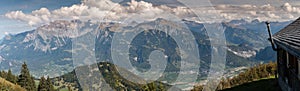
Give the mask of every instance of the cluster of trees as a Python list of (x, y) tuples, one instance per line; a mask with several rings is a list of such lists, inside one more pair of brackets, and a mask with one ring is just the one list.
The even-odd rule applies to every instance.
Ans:
[[(165, 91), (168, 86), (167, 85), (160, 82), (155, 81), (144, 85), (135, 83), (130, 81), (125, 78), (122, 77), (118, 71), (117, 66), (113, 64), (106, 62), (102, 62), (98, 64), (100, 66), (98, 66), (103, 76), (105, 81), (109, 84), (110, 84), (110, 86), (118, 91), (123, 91), (121, 90), (129, 91), (133, 90), (144, 91)], [(126, 75), (136, 79), (138, 80), (142, 80), (142, 79), (128, 71)], [(120, 71), (120, 68), (119, 69)]]
[(51, 81), (49, 77), (48, 76), (46, 80), (45, 77), (41, 77), (40, 80), (38, 87), (38, 91), (55, 91), (54, 86), (53, 86)]
[(143, 91), (166, 91), (167, 89), (167, 88), (163, 83), (157, 82), (152, 82), (150, 83), (149, 83), (143, 87)]
[(25, 89), (29, 91), (54, 91), (54, 88), (51, 81), (49, 77), (46, 79), (43, 77), (41, 77), (40, 82), (37, 88), (36, 87), (35, 83), (34, 78), (30, 73), (28, 68), (27, 67), (26, 63), (25, 62), (22, 66), (21, 71), (19, 76), (16, 76), (12, 74), (11, 70), (8, 70), (8, 72), (2, 71), (0, 73), (0, 77), (5, 79), (5, 80), (9, 81), (14, 84), (18, 85)]
[[(228, 79), (222, 78), (217, 88), (217, 90), (223, 90), (229, 88), (230, 88), (243, 84), (259, 80), (263, 78), (266, 78), (271, 76), (275, 76), (277, 69), (277, 64), (273, 62), (271, 62), (267, 64), (260, 64), (253, 67), (247, 70), (232, 78), (226, 78)], [(191, 91), (202, 91), (204, 86), (202, 85), (198, 85), (200, 86), (194, 86), (194, 89)]]
[(7, 81), (11, 81), (9, 82), (16, 84), (17, 82), (18, 77), (12, 74), (11, 70), (8, 70), (8, 72), (2, 71), (0, 71), (0, 77), (7, 80)]

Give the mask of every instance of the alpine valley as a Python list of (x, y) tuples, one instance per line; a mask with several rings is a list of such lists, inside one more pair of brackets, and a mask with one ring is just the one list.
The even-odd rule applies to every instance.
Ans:
[[(96, 61), (102, 64), (113, 64), (111, 53), (111, 47), (112, 39), (121, 25), (120, 23), (112, 22), (99, 23), (85, 22), (78, 20), (67, 21), (65, 20), (58, 20), (39, 27), (33, 30), (17, 34), (10, 34), (5, 36), (0, 42), (0, 70), (6, 70), (10, 69), (14, 72), (19, 72), (22, 65), (25, 61), (34, 77), (46, 76), (57, 77), (72, 73), (78, 67), (72, 63), (74, 62), (72, 53), (74, 45), (72, 45), (74, 39), (93, 31), (96, 36), (94, 39), (95, 43), (95, 48), (92, 48), (96, 58)], [(182, 20), (180, 21), (173, 21), (162, 19), (155, 19), (157, 20), (140, 23), (133, 22), (127, 26), (121, 26), (127, 30), (133, 30), (123, 33), (130, 33), (137, 29), (146, 30), (141, 33), (131, 42), (132, 46), (129, 50), (129, 58), (132, 64), (141, 71), (145, 71), (151, 68), (148, 61), (150, 53), (154, 50), (161, 50), (164, 52), (168, 65), (164, 72), (164, 76), (160, 77), (160, 81), (166, 81), (171, 82), (176, 79), (181, 66), (177, 64), (180, 60), (180, 53), (178, 53), (176, 43), (167, 33), (158, 31), (164, 29), (179, 30), (187, 28), (192, 32), (198, 47), (201, 61), (200, 71), (198, 81), (203, 81), (207, 76), (211, 61), (211, 50), (213, 50), (210, 44), (210, 40), (214, 38), (207, 35), (206, 29), (203, 24), (195, 21)], [(276, 53), (271, 48), (267, 38), (267, 33), (265, 23), (258, 20), (249, 21), (243, 20), (234, 20), (227, 22), (222, 22), (221, 24), (225, 30), (224, 31), (227, 47), (226, 69), (225, 76), (233, 76), (245, 68), (264, 62), (274, 61)], [(271, 22), (272, 33), (275, 33), (291, 22), (290, 20), (286, 22)], [(185, 27), (177, 26), (177, 22), (185, 25)], [(174, 35), (182, 33), (170, 32)], [(193, 66), (193, 63), (187, 63), (187, 65)], [(99, 68), (100, 72), (106, 69)], [(157, 28), (151, 28), (155, 26)]]

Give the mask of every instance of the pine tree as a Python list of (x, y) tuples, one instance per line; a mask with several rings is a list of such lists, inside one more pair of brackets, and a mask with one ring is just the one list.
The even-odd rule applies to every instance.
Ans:
[(217, 86), (217, 90), (222, 90), (224, 85), (224, 82), (223, 77), (220, 81), (219, 85)]
[(267, 67), (268, 66), (264, 65), (262, 67), (262, 78), (269, 77), (269, 72), (267, 71)]
[(0, 77), (4, 76), (3, 75), (2, 71), (0, 71)]
[(257, 71), (259, 70), (255, 67), (253, 70), (253, 81), (255, 79), (259, 79), (259, 73)]
[(44, 77), (41, 77), (38, 87), (38, 91), (48, 91), (48, 88), (46, 80)]
[(148, 83), (144, 88), (144, 91), (156, 91), (157, 90), (156, 86), (154, 82), (150, 82), (152, 83)]
[(54, 87), (48, 75), (46, 82), (48, 87), (47, 86), (48, 91), (55, 91)]
[(161, 91), (165, 91), (166, 90), (163, 84), (164, 83), (159, 83), (159, 90)]
[(1, 77), (5, 79), (7, 77), (7, 73), (5, 71), (1, 71), (0, 76)]
[(6, 79), (7, 80), (15, 84), (17, 82), (17, 78), (13, 75), (10, 69), (9, 69), (7, 74)]
[[(67, 86), (69, 91), (73, 91), (70, 85)], [(116, 91), (122, 90), (120, 89)], [(117, 87), (117, 89), (118, 89), (118, 88)]]
[(227, 79), (224, 85), (224, 88), (231, 88), (231, 86), (228, 79)]
[(251, 69), (249, 69), (245, 72), (246, 78), (245, 77), (246, 81), (247, 82), (253, 81), (252, 80), (252, 76), (253, 78), (251, 71)]
[(36, 85), (35, 84), (35, 80), (33, 79), (35, 79), (31, 74), (31, 80), (29, 81), (33, 84), (31, 84), (32, 89), (34, 89), (34, 91), (38, 90), (37, 89)]
[(17, 81), (18, 85), (19, 85), (29, 91), (36, 91), (36, 89), (34, 81), (32, 76), (31, 76), (29, 71), (25, 62), (24, 63), (22, 66), (21, 70), (21, 74), (19, 76), (18, 83)]

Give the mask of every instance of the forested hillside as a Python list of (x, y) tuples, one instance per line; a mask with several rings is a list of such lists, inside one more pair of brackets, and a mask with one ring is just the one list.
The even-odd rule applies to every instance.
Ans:
[[(248, 83), (254, 82), (263, 79), (271, 77), (274, 77), (275, 75), (277, 64), (273, 62), (271, 62), (267, 64), (262, 64), (254, 66), (255, 67), (250, 68), (244, 72), (241, 73), (234, 77), (230, 78), (223, 78), (218, 86), (217, 90), (224, 90), (238, 86)], [(197, 87), (196, 85), (192, 91), (202, 91), (204, 85), (198, 85)], [(269, 83), (272, 84), (274, 83)], [(268, 85), (270, 84), (265, 84)]]
[[(89, 66), (84, 66), (78, 67), (73, 71), (67, 74), (63, 75), (59, 77), (54, 78), (56, 82), (62, 79), (65, 81), (63, 82), (70, 83), (71, 85), (71, 87), (75, 87), (81, 89), (79, 90), (90, 91), (90, 90), (95, 91), (109, 89), (107, 86), (103, 85), (104, 84), (99, 81), (105, 81), (108, 85), (109, 83), (109, 87), (118, 91), (130, 91), (134, 90), (139, 91), (163, 91), (167, 90), (167, 89), (172, 86), (156, 81), (152, 82), (153, 83), (144, 84), (140, 84), (132, 82), (124, 78), (120, 75), (118, 71), (122, 70), (122, 71), (126, 73), (127, 74), (122, 74), (131, 77), (140, 81), (146, 81), (128, 71), (124, 69), (118, 67), (118, 69), (116, 68), (117, 66), (113, 64), (106, 62), (99, 62), (101, 63), (91, 65)], [(94, 68), (98, 68), (100, 72), (100, 74), (97, 74), (97, 72), (94, 72), (90, 73), (89, 77), (83, 77), (85, 78), (79, 77), (78, 78), (76, 74), (80, 74), (81, 72), (78, 71), (84, 71), (84, 69), (96, 69)], [(88, 87), (91, 85), (99, 85), (99, 88), (98, 86)], [(102, 75), (104, 79), (101, 79), (99, 75)], [(88, 84), (88, 86), (83, 86), (82, 83), (83, 84)], [(81, 82), (82, 84), (80, 84), (79, 83), (79, 78)], [(96, 82), (95, 83), (91, 84), (92, 82)], [(93, 81), (94, 80), (98, 81), (97, 82)], [(88, 72), (84, 72), (82, 73), (87, 73)], [(74, 71), (77, 70), (76, 72)]]
[[(92, 88), (79, 85), (78, 79), (75, 73), (75, 70), (69, 73), (59, 77), (51, 78), (42, 76), (41, 78), (37, 79), (31, 76), (26, 64), (24, 63), (22, 66), (21, 71), (19, 76), (14, 76), (16, 75), (12, 74), (11, 70), (5, 71), (0, 71), (0, 78), (1, 76), (0, 83), (0, 87), (1, 91), (5, 90), (12, 91), (20, 91), (24, 90), (31, 91), (59, 91), (63, 90), (72, 91), (76, 91), (97, 90), (101, 90), (106, 89), (100, 85), (99, 85), (98, 89), (97, 87), (92, 87)], [(104, 79), (100, 79), (99, 76), (93, 76), (82, 79), (96, 78), (99, 81), (104, 80), (109, 84), (112, 89), (119, 90), (129, 90), (129, 91), (133, 90), (152, 91), (156, 90), (163, 91), (170, 87), (171, 86), (157, 81), (148, 84), (142, 85), (144, 84), (138, 84), (130, 81), (124, 78), (118, 73), (115, 65), (109, 63), (103, 62), (105, 63), (100, 63), (92, 65), (90, 65), (98, 68), (99, 66), (100, 73), (103, 75)], [(136, 76), (128, 71), (121, 69), (122, 70), (127, 73), (126, 75), (130, 76), (136, 79), (140, 79), (140, 81), (145, 81), (140, 78)], [(91, 67), (89, 66), (82, 66), (75, 69), (84, 69), (87, 67)], [(83, 80), (88, 83), (93, 81), (87, 80)], [(92, 85), (96, 85), (98, 83), (96, 83)], [(17, 84), (19, 85), (14, 85)], [(18, 90), (13, 90), (16, 89)]]
[(19, 76), (12, 74), (11, 70), (5, 71), (1, 71), (0, 74), (0, 90), (3, 91), (37, 91), (55, 91), (54, 86), (53, 87), (52, 82), (49, 77), (46, 79), (43, 77), (42, 76), (38, 84), (35, 83), (35, 79), (30, 73), (30, 72), (27, 67), (26, 63), (25, 62), (22, 66), (21, 71)]

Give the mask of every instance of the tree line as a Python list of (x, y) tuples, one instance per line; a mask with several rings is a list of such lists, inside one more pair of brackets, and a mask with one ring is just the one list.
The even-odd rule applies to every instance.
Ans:
[[(230, 88), (247, 83), (248, 83), (259, 80), (263, 78), (267, 78), (271, 76), (275, 76), (275, 75), (277, 71), (277, 64), (273, 62), (269, 62), (268, 64), (260, 64), (253, 67), (241, 73), (234, 77), (230, 78), (222, 78), (217, 88), (217, 90), (223, 90), (229, 88)], [(193, 86), (195, 87), (191, 90), (194, 91), (202, 91), (205, 85), (197, 85), (199, 86)]]
[(47, 79), (45, 77), (41, 77), (39, 81), (40, 81), (38, 85), (38, 87), (37, 88), (34, 80), (34, 78), (30, 73), (29, 68), (28, 70), (27, 66), (25, 62), (24, 64), (22, 64), (20, 75), (17, 76), (12, 73), (10, 69), (6, 72), (7, 71), (0, 71), (0, 77), (12, 83), (20, 86), (28, 91), (55, 91), (54, 86), (53, 87), (52, 82), (48, 76)]

